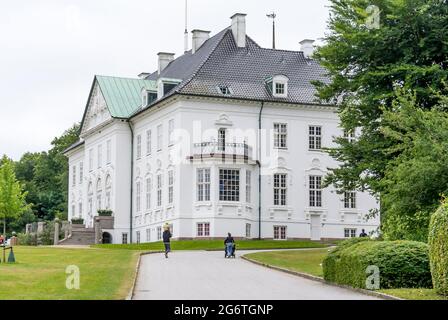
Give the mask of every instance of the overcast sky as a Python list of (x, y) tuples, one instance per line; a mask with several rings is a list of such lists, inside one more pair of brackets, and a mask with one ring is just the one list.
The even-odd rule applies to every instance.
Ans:
[[(0, 155), (5, 154), (17, 160), (27, 151), (34, 152), (48, 150), (52, 139), (77, 122), (81, 121), (94, 74), (135, 77), (140, 73), (154, 71), (157, 66), (157, 53), (161, 51), (175, 52), (177, 56), (183, 52), (184, 0), (155, 1), (151, 0), (18, 0), (12, 1), (0, 0)], [(263, 47), (270, 47), (272, 40), (271, 25), (265, 14), (274, 10), (277, 14), (277, 49), (299, 50), (300, 46), (298, 42), (305, 38), (318, 39), (324, 36), (328, 14), (328, 0), (189, 0), (189, 30), (197, 28), (212, 31), (212, 35), (230, 25), (230, 16), (237, 12), (247, 13), (247, 33)]]

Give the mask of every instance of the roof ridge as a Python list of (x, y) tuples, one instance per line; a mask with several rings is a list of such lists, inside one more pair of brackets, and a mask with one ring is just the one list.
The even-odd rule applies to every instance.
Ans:
[(145, 79), (135, 78), (120, 76), (115, 76), (99, 75), (95, 75), (95, 77), (109, 78), (120, 79), (130, 80), (143, 81), (155, 81), (153, 80)]
[(221, 37), (207, 55), (188, 79), (184, 80), (173, 92), (174, 93), (178, 93), (193, 80), (200, 71), (202, 68), (210, 58), (215, 51), (222, 42), (225, 37), (229, 32), (231, 27), (227, 27), (218, 33), (217, 35), (221, 33), (222, 33)]

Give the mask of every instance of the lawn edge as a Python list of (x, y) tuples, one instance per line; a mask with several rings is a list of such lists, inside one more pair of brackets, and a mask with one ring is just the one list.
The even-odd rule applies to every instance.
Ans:
[(129, 300), (133, 300), (135, 293), (136, 284), (138, 279), (140, 269), (141, 259), (144, 256), (153, 254), (157, 254), (164, 253), (161, 251), (151, 251), (149, 252), (143, 252), (139, 253), (138, 259), (135, 270), (134, 274), (134, 278), (132, 282), (132, 286), (125, 300), (127, 301)]
[(246, 257), (246, 254), (240, 257), (244, 260), (257, 265), (278, 271), (290, 274), (296, 276), (319, 282), (336, 287), (348, 289), (357, 292), (365, 294), (370, 296), (382, 298), (386, 300), (407, 300), (400, 298), (394, 296), (378, 292), (368, 290), (359, 288), (355, 288), (350, 286), (333, 283), (326, 280), (320, 277), (305, 273), (291, 270), (271, 265)]

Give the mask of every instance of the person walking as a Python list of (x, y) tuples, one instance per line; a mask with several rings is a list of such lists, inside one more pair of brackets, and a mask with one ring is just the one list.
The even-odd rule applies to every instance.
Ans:
[(170, 229), (168, 225), (166, 225), (164, 229), (163, 236), (162, 236), (165, 248), (165, 257), (168, 258), (168, 253), (171, 252), (170, 240), (172, 236)]
[(360, 235), (361, 239), (362, 238), (368, 237), (368, 235), (365, 231), (365, 229), (362, 229), (362, 233)]

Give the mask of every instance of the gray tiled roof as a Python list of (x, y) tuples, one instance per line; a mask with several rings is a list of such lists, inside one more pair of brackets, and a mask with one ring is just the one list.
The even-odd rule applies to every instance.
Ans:
[[(311, 82), (317, 80), (328, 82), (325, 69), (312, 59), (306, 59), (301, 51), (291, 51), (261, 48), (258, 44), (247, 36), (247, 46), (243, 48), (237, 48), (231, 29), (228, 27), (205, 42), (195, 54), (188, 52), (171, 62), (163, 71), (160, 77), (178, 79), (183, 80), (176, 88), (165, 96), (166, 97), (176, 94), (184, 94), (223, 97), (217, 88), (221, 85), (231, 87), (232, 94), (226, 97), (255, 100), (274, 101), (302, 104), (312, 104), (319, 103), (315, 95), (317, 91)], [(266, 79), (277, 75), (284, 75), (289, 77), (287, 98), (278, 98), (273, 96), (266, 86)], [(156, 80), (159, 76), (156, 72), (148, 76), (147, 80)]]

